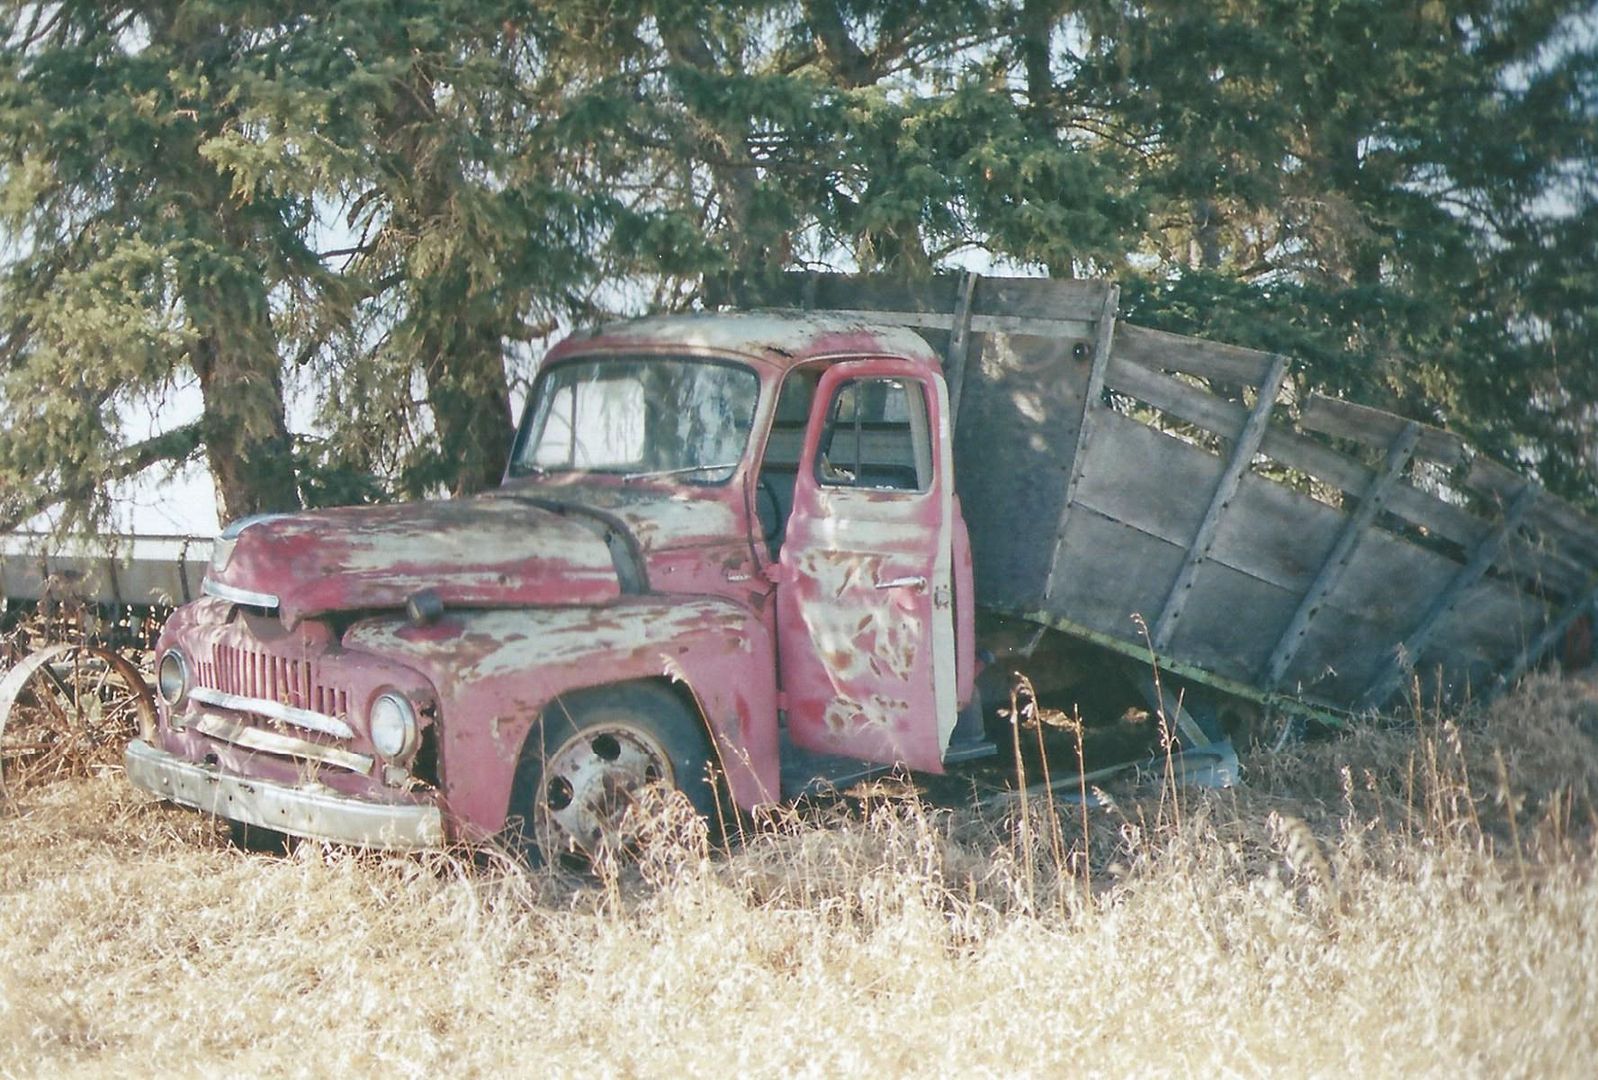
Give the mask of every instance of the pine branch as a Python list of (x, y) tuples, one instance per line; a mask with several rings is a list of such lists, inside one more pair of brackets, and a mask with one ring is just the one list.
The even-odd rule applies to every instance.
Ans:
[(804, 14), (819, 42), (821, 54), (840, 81), (846, 88), (855, 89), (871, 84), (877, 78), (872, 58), (867, 55), (850, 36), (836, 0), (805, 0), (803, 5)]
[(0, 532), (9, 532), (37, 514), (64, 503), (81, 502), (92, 496), (96, 489), (133, 476), (162, 461), (181, 462), (195, 454), (202, 444), (202, 422), (198, 420), (126, 447), (108, 469), (96, 477), (29, 497), (20, 503), (0, 510)]

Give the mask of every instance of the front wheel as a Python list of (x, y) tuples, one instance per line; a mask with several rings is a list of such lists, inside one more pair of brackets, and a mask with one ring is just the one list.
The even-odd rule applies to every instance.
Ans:
[(698, 813), (707, 817), (716, 809), (710, 771), (712, 749), (697, 718), (674, 694), (657, 685), (641, 684), (578, 693), (552, 702), (527, 738), (512, 788), (510, 834), (530, 862), (547, 861), (579, 869), (589, 867), (602, 851), (624, 855), (636, 848), (637, 826), (626, 815), (650, 787), (680, 790)]

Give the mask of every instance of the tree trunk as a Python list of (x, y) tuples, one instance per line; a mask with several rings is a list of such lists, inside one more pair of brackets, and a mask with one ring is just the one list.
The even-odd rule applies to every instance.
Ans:
[[(460, 254), (422, 270), (412, 261), (414, 249), (400, 253), (406, 261), (404, 292), (408, 310), (404, 338), (412, 347), (409, 358), (424, 379), (439, 454), (404, 485), (414, 494), (424, 495), (439, 481), (453, 497), (469, 495), (497, 485), (503, 476), (514, 427), (502, 345), (504, 335), (515, 332), (517, 311), (502, 298), (483, 297), (473, 282), (473, 270)], [(410, 169), (410, 183), (398, 183), (392, 190), (391, 230), (397, 236), (417, 238), (450, 225), (460, 191), (474, 183), (465, 177), (458, 161), (434, 145), (445, 122), (439, 116), (432, 83), (413, 70), (395, 81), (394, 104), (380, 117), (381, 141), (390, 143), (395, 156)]]
[(198, 378), (204, 403), (203, 429), (206, 453), (216, 488), (219, 515), (224, 522), (253, 514), (299, 509), (300, 504), (292, 455), (292, 439), (287, 428), (278, 358), (274, 350), (251, 347), (252, 334), (226, 338), (214, 328), (201, 332), (191, 351), (191, 364)]
[(514, 428), (500, 338), (495, 326), (478, 323), (432, 321), (423, 343), (428, 403), (432, 412), (441, 455), (448, 471), (443, 480), (452, 495), (462, 497), (497, 485), (503, 476)]
[(1197, 198), (1193, 204), (1193, 214), (1195, 225), (1194, 237), (1197, 248), (1197, 265), (1205, 271), (1220, 271), (1223, 255), (1221, 232), (1221, 212), (1215, 201), (1209, 198)]

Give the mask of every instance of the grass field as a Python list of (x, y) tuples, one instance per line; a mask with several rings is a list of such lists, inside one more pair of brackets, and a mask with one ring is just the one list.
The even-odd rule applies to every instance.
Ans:
[(891, 790), (775, 818), (728, 852), (710, 852), (692, 822), (664, 808), (640, 864), (586, 883), (489, 859), (376, 857), (303, 845), (285, 859), (237, 852), (216, 823), (136, 794), (115, 771), (26, 790), (0, 822), (0, 1076), (438, 1074), (807, 1076), (1060, 1074), (1589, 1075), (1598, 1056), (1598, 820), (1598, 688), (1545, 677), (1483, 714), (1452, 720), (1431, 716), (1246, 760), (1247, 783), (1231, 791), (1173, 791), (1158, 782), (1109, 789), (1113, 805), (1090, 811), (1042, 800), (940, 809)]

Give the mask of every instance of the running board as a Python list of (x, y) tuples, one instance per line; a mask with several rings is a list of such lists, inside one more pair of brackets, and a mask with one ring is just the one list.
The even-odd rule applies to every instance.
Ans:
[[(861, 781), (890, 771), (896, 767), (844, 756), (819, 753), (794, 746), (783, 732), (781, 743), (781, 759), (780, 782), (782, 798), (788, 800), (842, 789)], [(997, 755), (997, 744), (987, 740), (963, 740), (949, 746), (942, 759), (946, 767)]]
[(947, 748), (943, 756), (943, 762), (945, 766), (961, 764), (994, 756), (999, 752), (996, 742), (979, 738), (952, 742)]
[(829, 792), (847, 787), (861, 780), (890, 771), (892, 766), (839, 755), (823, 754), (794, 746), (783, 731), (781, 738), (781, 759), (780, 782), (782, 798), (788, 800)]

